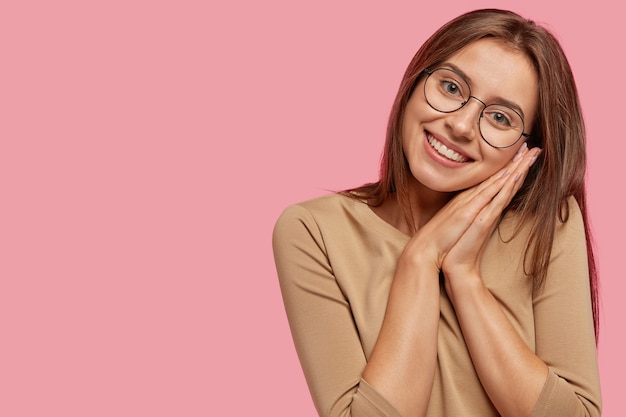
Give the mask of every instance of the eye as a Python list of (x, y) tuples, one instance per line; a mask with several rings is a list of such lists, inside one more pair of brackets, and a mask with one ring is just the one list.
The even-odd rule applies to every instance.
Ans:
[(446, 93), (450, 95), (457, 96), (461, 94), (462, 94), (461, 88), (460, 88), (458, 84), (452, 81), (446, 80), (442, 80), (441, 82), (441, 86), (443, 90)]
[(440, 82), (441, 88), (444, 92), (445, 94), (456, 97), (463, 96), (463, 90), (460, 85), (456, 82), (451, 80), (441, 80)]
[(502, 105), (489, 105), (484, 109), (483, 115), (486, 121), (492, 126), (499, 129), (512, 129), (519, 130), (523, 129), (523, 121), (520, 115), (514, 110)]
[(494, 123), (504, 126), (509, 127), (512, 125), (511, 120), (506, 114), (498, 111), (492, 111), (487, 114), (487, 116), (491, 118)]
[(462, 76), (454, 71), (446, 68), (439, 68), (429, 74), (425, 86), (426, 93), (430, 98), (436, 102), (440, 100), (446, 101), (450, 104), (444, 104), (443, 107), (460, 107), (468, 100), (470, 92), (469, 86)]

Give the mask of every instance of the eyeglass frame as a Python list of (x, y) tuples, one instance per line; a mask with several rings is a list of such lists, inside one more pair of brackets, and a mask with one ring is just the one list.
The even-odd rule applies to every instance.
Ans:
[[(524, 119), (520, 113), (511, 107), (504, 105), (500, 105), (495, 103), (487, 105), (485, 102), (476, 97), (471, 94), (471, 88), (469, 84), (461, 74), (451, 68), (439, 67), (431, 71), (429, 68), (425, 68), (422, 72), (427, 75), (424, 81), (424, 97), (427, 103), (433, 110), (446, 114), (453, 113), (461, 109), (473, 98), (484, 106), (479, 115), (478, 122), (479, 131), (482, 139), (490, 146), (497, 149), (505, 149), (514, 146), (523, 137), (527, 138), (530, 137), (530, 133), (524, 132), (525, 127), (525, 123)], [(444, 69), (450, 71), (459, 76), (465, 83), (468, 87), (469, 94), (467, 100), (463, 102), (457, 109), (449, 111), (443, 111), (436, 108), (429, 102), (426, 92), (426, 83), (429, 77), (435, 72)], [(496, 146), (490, 143), (484, 136), (480, 124), (480, 119), (483, 118), (485, 109), (492, 105), (497, 105), (508, 108), (519, 116), (522, 123), (522, 131), (520, 135), (512, 144), (504, 146)]]

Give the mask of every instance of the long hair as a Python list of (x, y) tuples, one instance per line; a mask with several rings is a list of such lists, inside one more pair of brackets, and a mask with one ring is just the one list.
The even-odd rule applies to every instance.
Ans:
[(586, 237), (591, 299), (596, 339), (599, 332), (598, 279), (587, 212), (585, 188), (586, 146), (585, 128), (576, 87), (571, 68), (557, 39), (546, 29), (510, 11), (491, 9), (482, 9), (463, 14), (444, 25), (425, 42), (412, 59), (403, 77), (389, 117), (384, 150), (381, 162), (379, 181), (348, 190), (343, 193), (366, 201), (373, 206), (379, 206), (394, 193), (409, 225), (415, 230), (409, 191), (410, 170), (402, 148), (401, 129), (407, 103), (425, 68), (434, 68), (464, 47), (483, 38), (496, 39), (525, 54), (533, 65), (539, 79), (539, 105), (534, 128), (528, 141), (529, 147), (538, 146), (544, 150), (530, 170), (522, 186), (507, 209), (517, 212), (521, 224), (530, 224), (529, 242), (524, 256), (533, 259), (531, 271), (525, 271), (533, 278), (536, 288), (543, 283), (547, 275), (557, 218), (561, 222), (567, 221), (569, 214), (567, 199), (574, 196), (582, 213)]

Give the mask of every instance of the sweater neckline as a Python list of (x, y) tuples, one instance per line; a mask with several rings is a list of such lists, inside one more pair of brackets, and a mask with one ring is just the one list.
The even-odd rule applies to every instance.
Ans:
[(396, 241), (400, 244), (405, 245), (410, 238), (410, 237), (393, 226), (377, 215), (367, 203), (361, 200), (354, 199), (349, 197), (344, 197), (353, 201), (354, 208), (361, 220), (365, 225), (388, 238), (390, 238)]

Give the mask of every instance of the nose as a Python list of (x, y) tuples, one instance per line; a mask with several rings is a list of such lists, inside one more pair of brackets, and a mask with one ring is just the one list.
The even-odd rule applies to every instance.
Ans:
[(456, 111), (448, 114), (448, 117), (446, 122), (455, 137), (464, 138), (468, 140), (472, 140), (480, 136), (479, 125), (480, 116), (485, 107), (484, 103), (480, 100), (470, 95), (470, 99), (474, 98), (474, 100), (470, 100), (462, 107)]

